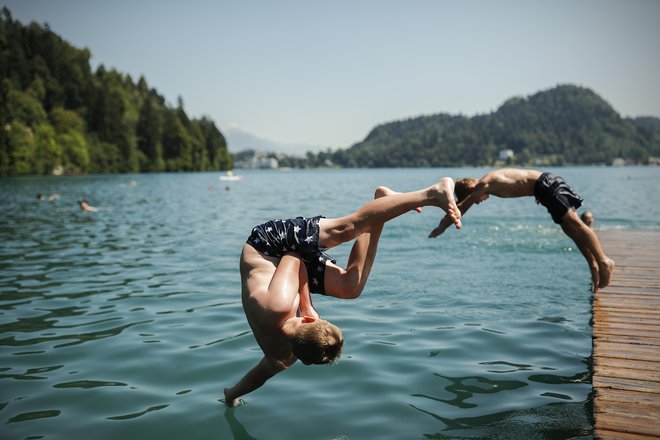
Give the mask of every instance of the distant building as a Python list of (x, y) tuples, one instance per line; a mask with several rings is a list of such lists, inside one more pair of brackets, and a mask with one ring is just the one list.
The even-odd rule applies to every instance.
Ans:
[(260, 169), (276, 169), (279, 167), (279, 163), (277, 159), (273, 157), (262, 157), (253, 159), (253, 168)]
[(513, 150), (509, 149), (504, 149), (499, 151), (499, 160), (504, 161), (506, 161), (515, 157)]
[(236, 155), (236, 160), (234, 166), (235, 168), (246, 169), (279, 169), (279, 161), (270, 153), (257, 150), (246, 150)]

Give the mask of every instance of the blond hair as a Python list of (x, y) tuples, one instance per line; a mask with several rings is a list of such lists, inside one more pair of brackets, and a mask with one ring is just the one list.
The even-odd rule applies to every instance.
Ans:
[(340, 329), (327, 321), (323, 320), (317, 320), (317, 321), (300, 325), (294, 334), (291, 342), (293, 354), (299, 359), (307, 364), (326, 364), (334, 362), (340, 356), (343, 345), (343, 337)]
[(472, 191), (474, 186), (479, 180), (469, 177), (465, 177), (467, 178), (462, 178), (455, 181), (455, 188), (456, 202), (459, 203), (467, 197)]

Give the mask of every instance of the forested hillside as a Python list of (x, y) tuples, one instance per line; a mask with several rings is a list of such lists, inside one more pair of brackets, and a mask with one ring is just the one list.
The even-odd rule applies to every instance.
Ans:
[(163, 97), (141, 77), (135, 83), (130, 76), (100, 66), (94, 73), (90, 66), (91, 51), (73, 47), (45, 26), (34, 23), (25, 25), (13, 19), (9, 10), (3, 7), (0, 23), (0, 135), (0, 175), (31, 174), (46, 174), (56, 169), (71, 173), (226, 170), (231, 167), (232, 161), (223, 135), (209, 118), (192, 119), (187, 116), (180, 97), (176, 107), (168, 105)]
[(611, 164), (614, 158), (622, 158), (631, 163), (646, 164), (651, 156), (660, 157), (660, 119), (652, 117), (629, 119), (622, 118), (608, 103), (591, 90), (571, 85), (563, 85), (525, 98), (511, 98), (493, 113), (471, 117), (443, 114), (419, 117), (380, 125), (373, 129), (364, 140), (347, 149), (321, 153), (311, 159), (318, 164), (333, 162), (337, 166), (360, 167), (425, 167), (432, 166), (491, 165), (495, 163), (501, 150), (510, 149), (516, 154), (509, 162), (521, 164), (571, 165), (578, 164)]

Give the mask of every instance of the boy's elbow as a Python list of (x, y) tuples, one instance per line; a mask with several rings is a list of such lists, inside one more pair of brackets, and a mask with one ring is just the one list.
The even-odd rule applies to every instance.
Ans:
[(357, 298), (361, 295), (362, 291), (362, 289), (357, 289), (353, 290), (350, 290), (344, 293), (343, 298), (344, 299), (353, 299)]
[(353, 299), (358, 298), (361, 294), (363, 290), (362, 288), (356, 288), (350, 287), (329, 295), (341, 299)]

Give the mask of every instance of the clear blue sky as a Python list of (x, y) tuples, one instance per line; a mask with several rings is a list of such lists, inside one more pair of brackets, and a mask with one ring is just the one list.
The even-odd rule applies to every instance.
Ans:
[(15, 18), (26, 24), (32, 21), (47, 24), (72, 45), (91, 49), (93, 69), (100, 64), (130, 74), (136, 81), (141, 75), (174, 106), (181, 95), (186, 112), (193, 117), (209, 116), (222, 131), (232, 126), (273, 141), (303, 143), (316, 146), (345, 147), (363, 139), (374, 126), (385, 122), (439, 112), (470, 115), (492, 112), (511, 96), (526, 96), (567, 82), (592, 89), (607, 101), (623, 116), (660, 115), (660, 0), (508, 0), (500, 1), (388, 0), (282, 1), (218, 0), (2, 0)]

